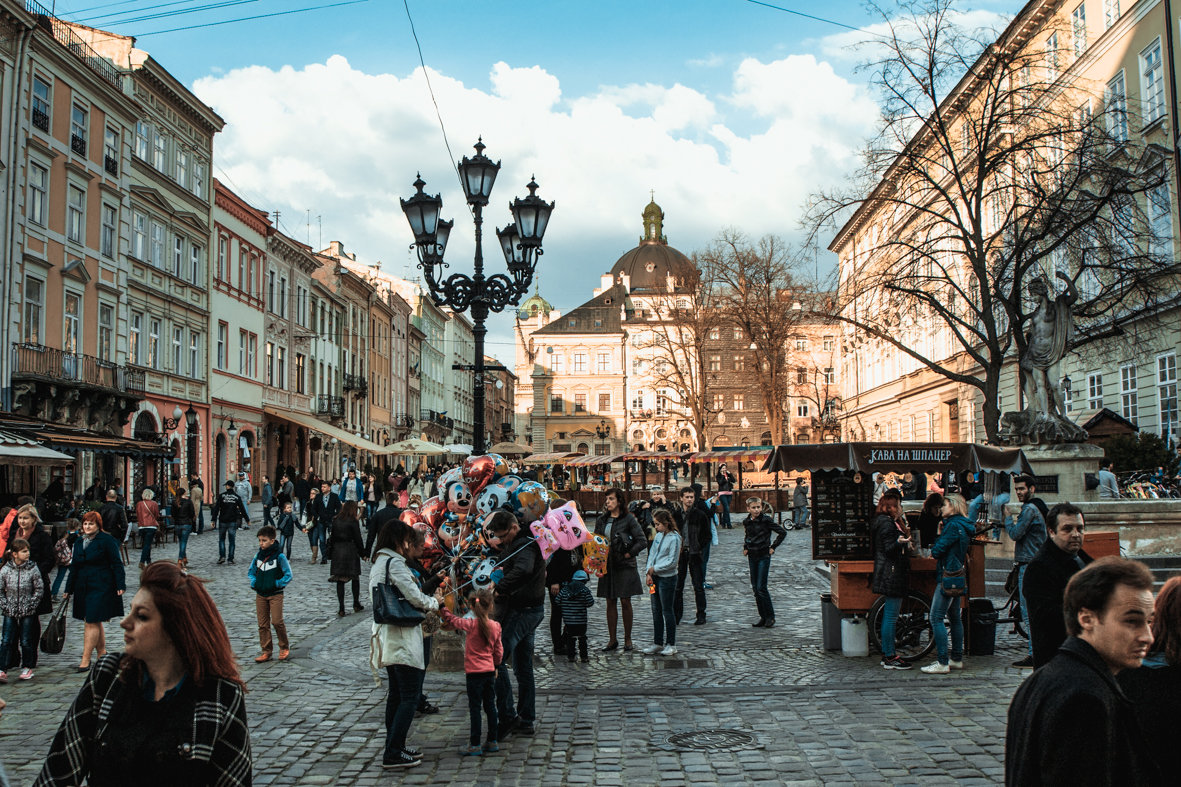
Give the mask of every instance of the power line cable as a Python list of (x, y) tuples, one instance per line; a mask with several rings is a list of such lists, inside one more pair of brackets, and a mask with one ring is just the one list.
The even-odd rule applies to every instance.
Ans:
[(800, 17), (850, 30), (864, 33), (879, 38), (886, 38), (882, 34), (847, 24), (834, 20), (810, 14), (759, 0), (745, 0), (746, 2)]
[[(129, 24), (158, 19), (167, 18), (205, 11), (257, 2), (260, 0), (225, 0), (225, 2), (214, 3), (182, 9), (176, 9), (164, 12), (116, 19), (106, 23), (110, 25)], [(155, 5), (132, 11), (121, 11), (83, 19), (82, 22), (87, 24), (112, 17), (119, 17), (140, 12), (183, 4), (192, 0), (178, 0), (180, 1)]]
[(137, 38), (198, 29), (231, 24), (302, 13), (317, 10), (347, 6), (369, 2), (369, 0), (345, 0), (345, 1), (290, 10), (237, 18), (160, 30), (136, 33), (132, 36)]

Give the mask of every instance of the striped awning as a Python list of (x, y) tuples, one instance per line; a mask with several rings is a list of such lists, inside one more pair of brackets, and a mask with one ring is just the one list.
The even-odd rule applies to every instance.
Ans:
[(623, 460), (669, 460), (680, 461), (690, 454), (685, 452), (650, 451), (636, 451), (624, 454), (618, 457)]
[(756, 447), (742, 447), (718, 449), (696, 453), (690, 456), (688, 460), (691, 463), (742, 462), (750, 462), (763, 463), (770, 455), (774, 448), (767, 446), (758, 446)]
[(547, 452), (532, 454), (521, 460), (521, 464), (528, 465), (544, 465), (561, 463), (565, 460), (585, 456), (580, 452)]
[(608, 455), (597, 455), (579, 456), (564, 463), (569, 467), (586, 467), (604, 465), (608, 465), (616, 461), (622, 461), (624, 455), (618, 454), (612, 454)]

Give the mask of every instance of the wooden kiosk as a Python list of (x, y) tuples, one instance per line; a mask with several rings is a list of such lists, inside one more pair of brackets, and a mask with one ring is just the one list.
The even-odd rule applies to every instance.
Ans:
[[(873, 495), (875, 473), (902, 472), (960, 474), (965, 472), (1030, 473), (1032, 469), (1021, 450), (965, 443), (851, 443), (779, 445), (766, 461), (763, 470), (811, 472), (812, 558), (829, 562), (832, 603), (843, 614), (868, 614), (871, 634), (875, 631), (873, 619), (879, 597), (872, 591), (873, 555), (871, 524), (875, 510)], [(935, 558), (913, 556), (910, 561), (910, 594), (899, 617), (899, 643), (911, 639), (908, 658), (925, 654), (933, 642), (927, 632), (927, 615), (935, 583)], [(985, 596), (984, 539), (980, 536), (971, 542), (968, 572), (968, 598)]]

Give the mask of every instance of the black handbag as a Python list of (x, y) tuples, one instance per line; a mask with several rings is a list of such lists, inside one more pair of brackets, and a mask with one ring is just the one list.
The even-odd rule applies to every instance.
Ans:
[(390, 581), (390, 558), (387, 562), (385, 581), (372, 588), (372, 603), (374, 622), (402, 627), (412, 627), (422, 624), (426, 614), (408, 602), (399, 588)]
[(41, 651), (47, 654), (59, 654), (63, 649), (65, 640), (66, 626), (65, 610), (69, 600), (64, 600), (53, 613), (42, 634), (39, 645)]

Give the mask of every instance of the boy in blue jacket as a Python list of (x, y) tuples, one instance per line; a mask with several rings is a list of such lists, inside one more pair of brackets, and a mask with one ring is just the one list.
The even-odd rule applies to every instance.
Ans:
[(586, 586), (589, 576), (584, 570), (578, 570), (573, 573), (571, 580), (563, 584), (555, 599), (562, 610), (562, 618), (565, 623), (564, 644), (568, 661), (573, 662), (575, 658), (575, 649), (576, 641), (582, 663), (588, 663), (587, 620), (587, 609), (594, 604), (594, 597)]
[(255, 658), (255, 662), (266, 662), (272, 659), (272, 645), (271, 628), (273, 624), (279, 647), (279, 660), (287, 660), (289, 656), (289, 643), (283, 616), (284, 590), (293, 577), (289, 562), (281, 550), (276, 540), (276, 531), (273, 526), (265, 525), (258, 530), (259, 551), (252, 562), (248, 572), (251, 587), (256, 593), (256, 611), (261, 649), (261, 654)]

